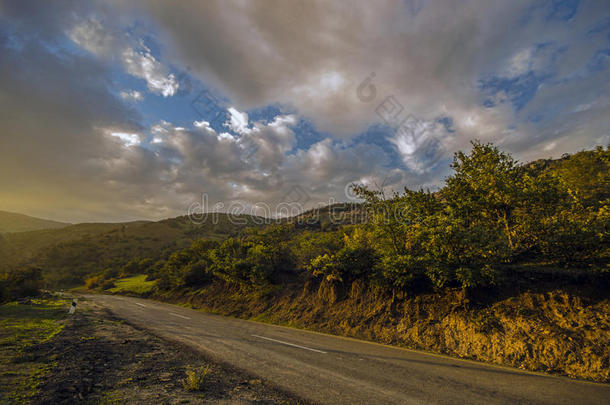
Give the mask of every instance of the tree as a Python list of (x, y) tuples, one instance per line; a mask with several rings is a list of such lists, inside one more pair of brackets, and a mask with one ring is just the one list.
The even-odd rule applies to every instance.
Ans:
[(496, 228), (502, 232), (510, 249), (515, 249), (514, 235), (516, 222), (513, 213), (514, 209), (523, 201), (522, 186), (522, 171), (510, 155), (501, 151), (490, 143), (484, 144), (478, 141), (473, 141), (470, 155), (460, 151), (456, 153), (451, 167), (456, 172), (446, 180), (446, 184), (441, 193), (446, 200), (452, 216), (463, 218), (467, 221), (467, 225), (479, 223), (491, 228)]
[(40, 268), (33, 266), (27, 266), (27, 267), (16, 269), (0, 275), (0, 301), (14, 300), (19, 298), (38, 295), (42, 286), (43, 281), (42, 272)]

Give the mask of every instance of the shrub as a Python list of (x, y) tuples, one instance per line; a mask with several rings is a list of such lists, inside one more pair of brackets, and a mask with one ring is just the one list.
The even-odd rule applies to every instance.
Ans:
[(0, 277), (0, 298), (5, 301), (8, 300), (13, 300), (24, 297), (38, 295), (43, 282), (42, 273), (42, 269), (35, 267), (27, 267), (8, 272)]
[(106, 268), (103, 273), (103, 277), (104, 279), (108, 279), (117, 278), (119, 275), (119, 270), (115, 268)]
[(206, 377), (210, 370), (209, 364), (207, 367), (201, 366), (200, 368), (196, 369), (189, 366), (186, 371), (186, 378), (183, 379), (182, 382), (183, 387), (188, 391), (203, 391), (205, 388)]
[(97, 276), (93, 276), (86, 279), (85, 284), (85, 288), (89, 290), (95, 289), (96, 288), (100, 286), (104, 279), (102, 276), (98, 275)]
[(406, 290), (411, 290), (416, 283), (421, 283), (425, 278), (425, 264), (420, 262), (419, 258), (406, 255), (386, 255), (381, 258), (376, 267), (376, 272), (382, 285)]
[(199, 262), (189, 264), (185, 266), (185, 272), (183, 284), (186, 286), (202, 286), (212, 281), (212, 275), (207, 272), (208, 262), (203, 260), (197, 261)]
[(325, 254), (317, 257), (313, 259), (308, 267), (314, 276), (324, 276), (328, 281), (334, 280), (339, 281), (343, 281), (342, 276), (338, 270), (335, 259), (334, 255)]

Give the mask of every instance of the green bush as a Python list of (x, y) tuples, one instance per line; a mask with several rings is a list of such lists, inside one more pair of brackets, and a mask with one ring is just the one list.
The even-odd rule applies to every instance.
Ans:
[(85, 288), (89, 290), (92, 290), (100, 286), (101, 284), (104, 280), (103, 276), (98, 275), (96, 276), (92, 276), (86, 279), (85, 282)]
[(0, 275), (0, 298), (3, 301), (8, 301), (30, 296), (35, 296), (39, 294), (43, 284), (42, 270), (37, 267), (23, 267), (25, 268), (16, 269)]
[(210, 370), (209, 364), (207, 367), (201, 366), (200, 368), (196, 369), (189, 366), (185, 372), (187, 376), (182, 380), (182, 384), (185, 390), (190, 391), (201, 391), (205, 390), (206, 378)]
[[(456, 153), (451, 165), (453, 172), (439, 192), (406, 189), (390, 196), (358, 186), (353, 189), (366, 202), (351, 209), (366, 211), (368, 222), (356, 225), (328, 224), (321, 219), (322, 226), (315, 229), (285, 223), (244, 229), (221, 242), (200, 238), (186, 248), (178, 249), (179, 244), (168, 245), (155, 258), (122, 258), (122, 267), (106, 263), (110, 267), (103, 274), (105, 280), (116, 279), (120, 272), (146, 274), (148, 280), (157, 280), (156, 287), (161, 290), (203, 286), (217, 279), (248, 290), (267, 291), (272, 284), (302, 281), (313, 276), (348, 284), (357, 279), (386, 290), (417, 290), (420, 286), (455, 287), (484, 290), (504, 279), (499, 270), (515, 264), (537, 264), (587, 267), (595, 271), (605, 268), (610, 256), (610, 150), (580, 152), (556, 161), (538, 161), (524, 166), (491, 144), (473, 142), (471, 151)], [(94, 254), (96, 250), (83, 243), (83, 254)], [(62, 258), (60, 247), (51, 251)], [(101, 284), (101, 279), (91, 279), (90, 284)]]

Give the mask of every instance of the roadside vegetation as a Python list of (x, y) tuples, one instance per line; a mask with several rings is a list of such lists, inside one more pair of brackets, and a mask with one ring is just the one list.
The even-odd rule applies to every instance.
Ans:
[(43, 282), (42, 270), (40, 268), (31, 266), (11, 270), (6, 272), (0, 272), (0, 304), (4, 302), (10, 301), (25, 297), (29, 297), (39, 295)]
[(316, 229), (292, 222), (246, 229), (237, 235), (223, 240), (198, 239), (187, 248), (175, 251), (166, 258), (154, 262), (148, 258), (133, 259), (122, 268), (121, 275), (146, 272), (150, 280), (156, 280), (159, 291), (203, 287), (214, 281), (221, 281), (247, 291), (263, 291), (286, 282), (311, 280), (349, 288), (354, 281), (390, 294), (416, 293), (451, 287), (472, 291), (501, 286), (504, 279), (516, 271), (534, 274), (579, 272), (583, 277), (604, 282), (608, 280), (610, 207), (610, 151), (602, 148), (565, 157), (558, 161), (543, 161), (522, 165), (492, 145), (475, 142), (470, 153), (457, 153), (452, 164), (454, 173), (439, 192), (408, 189), (390, 196), (358, 186), (353, 189), (365, 202), (359, 207), (361, 219), (354, 224), (327, 224)]
[(237, 225), (226, 222), (196, 225), (183, 218), (165, 221), (162, 229), (179, 229), (179, 244), (150, 244), (143, 227), (158, 229), (147, 223), (56, 245), (40, 252), (31, 263), (41, 266), (45, 280), (85, 283), (88, 289), (118, 293), (139, 293), (231, 315), (261, 319), (482, 360), (603, 381), (610, 379), (610, 325), (608, 321), (610, 281), (610, 149), (603, 148), (522, 164), (490, 143), (473, 142), (471, 151), (456, 153), (451, 165), (453, 173), (438, 191), (404, 189), (391, 195), (357, 185), (352, 187), (363, 203), (336, 205), (264, 226), (249, 218)]
[(43, 298), (21, 300), (0, 305), (0, 404), (139, 404), (176, 403), (239, 403), (300, 404), (304, 402), (269, 385), (264, 381), (240, 371), (215, 363), (209, 358), (186, 347), (165, 341), (110, 315), (107, 311), (84, 300), (79, 301), (79, 309), (74, 315), (68, 316), (69, 300), (45, 294)]
[(56, 365), (57, 354), (50, 356), (38, 356), (35, 352), (36, 346), (48, 341), (60, 332), (64, 326), (62, 320), (66, 317), (69, 301), (54, 297), (49, 297), (17, 302), (13, 302), (0, 305), (0, 403), (26, 403), (39, 392), (40, 385)]
[(210, 371), (210, 366), (205, 366), (207, 367), (202, 366), (198, 368), (188, 367), (186, 371), (186, 377), (182, 381), (183, 386), (185, 390), (190, 391), (204, 391), (207, 383), (206, 379)]

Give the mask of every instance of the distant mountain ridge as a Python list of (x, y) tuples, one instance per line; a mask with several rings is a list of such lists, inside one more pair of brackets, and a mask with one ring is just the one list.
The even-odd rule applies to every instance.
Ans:
[(72, 224), (33, 217), (22, 214), (4, 211), (0, 211), (0, 233), (24, 232), (28, 231), (63, 228)]
[(25, 232), (12, 232), (0, 233), (0, 275), (3, 270), (30, 265), (44, 268), (46, 280), (52, 285), (80, 285), (88, 275), (99, 273), (109, 268), (119, 268), (134, 258), (166, 259), (171, 253), (189, 247), (194, 240), (203, 238), (221, 241), (235, 235), (247, 226), (259, 226), (260, 220), (249, 216), (231, 217), (225, 214), (218, 214), (214, 219), (200, 224), (192, 221), (187, 215), (155, 222), (145, 221), (136, 221), (121, 223), (84, 223), (64, 226), (57, 229), (44, 229)]

